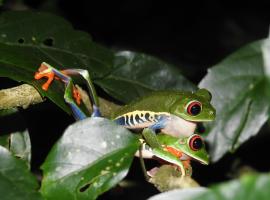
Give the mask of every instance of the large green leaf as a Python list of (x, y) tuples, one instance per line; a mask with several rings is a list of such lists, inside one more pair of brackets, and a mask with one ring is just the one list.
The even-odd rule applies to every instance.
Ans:
[(194, 85), (184, 77), (176, 67), (151, 56), (140, 53), (137, 53), (129, 51), (120, 51), (115, 53), (115, 57), (113, 71), (101, 80), (96, 81), (97, 85), (98, 84), (111, 95), (120, 100), (127, 103), (133, 100), (155, 90), (173, 89), (182, 90), (195, 90), (195, 85)]
[(8, 12), (0, 15), (0, 66), (0, 76), (8, 77), (18, 81), (23, 81), (31, 84), (38, 88), (41, 94), (48, 97), (63, 109), (69, 113), (69, 110), (63, 99), (63, 84), (58, 81), (54, 81), (48, 92), (44, 92), (40, 87), (44, 80), (36, 81), (33, 78), (34, 72), (36, 72), (41, 62), (46, 62), (57, 68), (80, 68), (87, 69), (90, 73), (93, 81), (99, 85), (111, 95), (120, 101), (124, 102), (128, 102), (151, 91), (170, 88), (171, 89), (182, 89), (187, 90), (195, 88), (193, 84), (183, 77), (177, 68), (150, 56), (138, 53), (127, 51), (113, 52), (93, 42), (88, 34), (80, 31), (75, 31), (70, 24), (62, 18), (50, 14), (33, 12)]
[(203, 200), (207, 200), (211, 199), (216, 200), (253, 200), (257, 199), (262, 200), (268, 200), (270, 195), (270, 174), (248, 174), (243, 176), (239, 179), (220, 184), (214, 186), (209, 189), (204, 191), (196, 189), (178, 190), (168, 192), (163, 194), (157, 195), (148, 200), (161, 200), (173, 199), (196, 200), (198, 199)]
[(33, 12), (4, 12), (0, 17), (0, 66), (0, 76), (8, 77), (18, 81), (23, 81), (34, 85), (44, 95), (49, 97), (58, 105), (68, 112), (69, 110), (64, 102), (63, 95), (63, 84), (57, 81), (52, 85), (52, 89), (45, 93), (40, 87), (44, 81), (35, 81), (33, 77), (41, 62), (45, 61), (58, 68), (83, 68), (88, 70), (94, 78), (102, 77), (109, 72), (113, 61), (113, 53), (93, 42), (88, 34), (80, 31), (75, 31), (69, 23), (62, 18), (50, 14)]
[(124, 128), (116, 125), (113, 122), (103, 118), (89, 118), (78, 122), (72, 125), (67, 129), (62, 137), (53, 148), (42, 167), (44, 173), (44, 177), (41, 190), (46, 199), (94, 199), (99, 195), (117, 184), (122, 179), (126, 176), (135, 152), (138, 148), (139, 143), (137, 138)]
[(34, 176), (29, 172), (27, 167), (24, 162), (12, 156), (10, 152), (6, 149), (0, 145), (0, 186), (1, 200), (37, 200), (42, 199), (39, 193), (37, 192), (38, 188), (38, 184)]
[(217, 116), (215, 121), (210, 125), (207, 140), (210, 144), (210, 152), (212, 161), (216, 161), (222, 157), (227, 151), (234, 151), (237, 147), (259, 131), (263, 124), (267, 121), (268, 117), (269, 102), (266, 97), (265, 91), (266, 83), (263, 69), (261, 45), (261, 41), (247, 45), (229, 56), (220, 63), (210, 69), (199, 85), (201, 87), (205, 87), (211, 91), (213, 98), (212, 102), (216, 110)]

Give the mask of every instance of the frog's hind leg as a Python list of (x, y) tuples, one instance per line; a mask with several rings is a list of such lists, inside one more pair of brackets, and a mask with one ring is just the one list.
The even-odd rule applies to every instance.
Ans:
[(61, 72), (69, 76), (74, 76), (79, 75), (83, 77), (86, 82), (88, 88), (91, 101), (93, 105), (93, 111), (92, 116), (96, 117), (100, 117), (101, 115), (99, 108), (99, 101), (97, 96), (96, 91), (93, 84), (88, 71), (83, 69), (64, 69), (66, 70), (62, 70)]
[[(81, 120), (85, 118), (86, 118), (86, 116), (80, 109), (77, 104), (80, 104), (80, 96), (75, 87), (71, 79), (68, 74), (67, 74), (63, 71), (58, 70), (47, 63), (46, 62), (42, 62), (38, 70), (35, 74), (34, 78), (37, 80), (43, 78), (43, 77), (47, 78), (47, 81), (42, 85), (42, 89), (46, 91), (47, 91), (50, 85), (54, 79), (60, 79), (65, 85), (65, 90), (64, 97), (65, 101), (69, 104), (72, 110), (74, 116), (76, 120)], [(73, 96), (76, 100), (76, 103), (73, 98)]]

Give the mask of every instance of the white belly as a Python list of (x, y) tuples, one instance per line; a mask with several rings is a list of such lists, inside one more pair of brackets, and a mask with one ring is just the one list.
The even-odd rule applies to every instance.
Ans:
[(179, 117), (174, 115), (170, 115), (167, 120), (165, 126), (161, 131), (167, 134), (177, 137), (187, 137), (193, 134), (194, 134), (196, 127), (196, 123), (189, 121), (187, 121)]

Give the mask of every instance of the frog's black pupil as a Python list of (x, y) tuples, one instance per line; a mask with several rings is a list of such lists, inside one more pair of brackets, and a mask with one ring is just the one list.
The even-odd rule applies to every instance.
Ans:
[(203, 144), (202, 140), (199, 138), (195, 138), (197, 139), (193, 140), (193, 144), (192, 145), (194, 149), (198, 150), (202, 148)]
[(199, 104), (196, 104), (192, 106), (190, 111), (192, 115), (197, 115), (201, 112), (201, 108)]

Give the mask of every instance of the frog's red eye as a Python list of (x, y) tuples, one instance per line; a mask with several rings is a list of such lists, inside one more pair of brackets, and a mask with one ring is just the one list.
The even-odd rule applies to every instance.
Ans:
[(187, 113), (193, 116), (195, 116), (199, 114), (201, 112), (202, 108), (201, 103), (197, 101), (192, 101), (187, 107)]
[(190, 147), (193, 151), (197, 151), (201, 149), (204, 145), (204, 143), (202, 139), (199, 135), (195, 135), (191, 137), (189, 141), (189, 145)]

